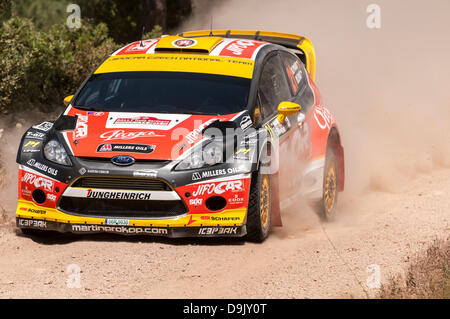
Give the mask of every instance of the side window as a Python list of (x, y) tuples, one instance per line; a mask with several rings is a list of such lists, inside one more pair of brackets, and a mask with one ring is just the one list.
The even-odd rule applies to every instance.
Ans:
[(261, 75), (258, 89), (260, 101), (260, 111), (264, 116), (268, 116), (276, 112), (280, 102), (289, 100), (291, 96), (286, 78), (284, 74), (279, 56), (278, 54), (270, 57), (265, 62)]
[(291, 88), (293, 94), (296, 95), (301, 87), (304, 79), (305, 79), (305, 75), (303, 70), (302, 63), (298, 58), (291, 54), (285, 52), (281, 52), (281, 58), (283, 62), (284, 67), (289, 80), (289, 84)]

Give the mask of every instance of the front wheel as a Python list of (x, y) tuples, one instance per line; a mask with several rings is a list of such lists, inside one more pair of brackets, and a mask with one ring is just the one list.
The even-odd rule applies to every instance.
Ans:
[(247, 240), (255, 242), (263, 242), (269, 234), (271, 221), (271, 188), (270, 177), (268, 174), (264, 174), (259, 171), (254, 173), (251, 186), (247, 217)]

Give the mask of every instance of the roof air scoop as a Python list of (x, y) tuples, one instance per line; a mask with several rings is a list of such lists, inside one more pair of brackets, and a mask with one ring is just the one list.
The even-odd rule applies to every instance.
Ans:
[(217, 45), (223, 41), (223, 38), (219, 37), (213, 37), (189, 38), (185, 38), (178, 36), (167, 36), (162, 38), (157, 44), (155, 48), (155, 52), (183, 52), (202, 53), (209, 54)]

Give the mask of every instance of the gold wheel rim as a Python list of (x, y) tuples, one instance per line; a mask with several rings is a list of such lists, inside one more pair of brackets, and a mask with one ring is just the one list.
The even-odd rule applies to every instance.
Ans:
[(326, 177), (325, 181), (324, 190), (324, 199), (325, 207), (328, 213), (332, 210), (335, 202), (337, 186), (336, 171), (335, 163), (333, 161), (329, 166)]
[(260, 209), (261, 223), (264, 229), (266, 229), (268, 225), (269, 220), (270, 198), (269, 183), (269, 179), (267, 175), (264, 175), (264, 176), (261, 183), (260, 200)]

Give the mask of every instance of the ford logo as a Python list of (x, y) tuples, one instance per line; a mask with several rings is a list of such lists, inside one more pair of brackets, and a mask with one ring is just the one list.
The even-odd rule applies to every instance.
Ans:
[(116, 165), (122, 166), (126, 166), (131, 165), (135, 163), (135, 159), (133, 157), (126, 155), (117, 155), (111, 159), (111, 162)]

